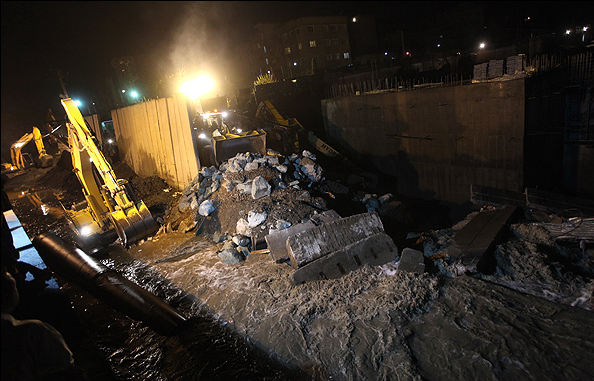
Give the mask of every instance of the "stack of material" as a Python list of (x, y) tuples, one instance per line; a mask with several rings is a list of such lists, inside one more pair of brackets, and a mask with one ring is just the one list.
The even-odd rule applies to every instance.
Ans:
[(476, 80), (483, 80), (487, 78), (487, 75), (488, 63), (484, 63), (480, 64), (474, 65), (474, 69), (473, 78)]
[(524, 57), (522, 56), (511, 56), (507, 58), (506, 63), (506, 74), (512, 75), (520, 73), (524, 70)]
[(488, 78), (495, 78), (503, 76), (503, 60), (490, 60), (488, 66), (488, 72), (487, 74)]

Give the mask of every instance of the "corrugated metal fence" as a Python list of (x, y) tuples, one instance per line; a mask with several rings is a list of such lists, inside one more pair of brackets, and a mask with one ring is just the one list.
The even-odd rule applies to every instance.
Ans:
[(177, 94), (172, 97), (157, 99), (114, 110), (111, 112), (121, 159), (127, 164), (140, 176), (146, 177), (156, 175), (163, 179), (171, 186), (179, 190), (184, 188), (197, 174), (200, 169), (197, 147), (197, 137), (192, 132), (189, 113), (191, 109), (188, 99), (181, 94)]

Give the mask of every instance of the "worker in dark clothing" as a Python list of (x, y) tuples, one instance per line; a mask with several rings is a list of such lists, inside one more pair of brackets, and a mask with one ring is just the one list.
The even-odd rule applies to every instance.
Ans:
[(87, 380), (85, 373), (74, 364), (73, 356), (62, 335), (50, 324), (35, 319), (27, 320), (17, 320), (11, 314), (19, 302), (19, 295), (14, 278), (10, 275), (6, 269), (2, 267), (1, 282), (1, 368), (2, 380), (27, 381), (70, 381)]

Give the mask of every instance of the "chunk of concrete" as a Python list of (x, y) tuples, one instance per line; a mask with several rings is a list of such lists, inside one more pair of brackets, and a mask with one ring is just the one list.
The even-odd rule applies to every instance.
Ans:
[(345, 246), (377, 233), (384, 232), (384, 228), (379, 216), (376, 212), (369, 212), (351, 216), (326, 223), (288, 237), (286, 245), (292, 266), (296, 269), (303, 266), (308, 263), (332, 252), (339, 250)]
[(253, 179), (251, 193), (253, 199), (259, 199), (266, 196), (269, 196), (271, 192), (271, 187), (267, 180), (261, 176), (259, 176)]
[(326, 210), (328, 211), (324, 211), (321, 213), (317, 213), (311, 216), (310, 219), (313, 222), (317, 225), (319, 225), (323, 223), (327, 223), (341, 218), (341, 217), (336, 211), (332, 210)]
[(383, 265), (392, 261), (398, 257), (398, 251), (397, 247), (391, 238), (386, 233), (376, 233), (311, 262), (296, 270), (291, 276), (292, 281), (297, 285), (311, 281), (330, 279), (336, 279), (367, 264), (372, 265)]
[(225, 264), (232, 265), (237, 264), (245, 260), (245, 259), (242, 253), (241, 253), (235, 249), (225, 249), (218, 254), (219, 259)]
[(305, 223), (297, 224), (285, 229), (276, 231), (270, 234), (265, 237), (270, 253), (271, 258), (278, 263), (289, 260), (289, 256), (286, 245), (288, 237), (312, 228), (316, 226), (311, 222), (307, 222)]
[(410, 248), (405, 248), (402, 252), (398, 268), (400, 271), (404, 271), (422, 274), (425, 271), (424, 256), (423, 252)]

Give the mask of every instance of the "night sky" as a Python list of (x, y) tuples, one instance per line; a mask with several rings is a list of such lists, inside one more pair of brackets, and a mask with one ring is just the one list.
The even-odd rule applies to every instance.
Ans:
[[(302, 16), (371, 14), (375, 16), (379, 35), (392, 28), (401, 28), (411, 34), (420, 33), (442, 14), (465, 2), (425, 2), (421, 1), (363, 2), (285, 1), (241, 2), (48, 2), (14, 2), (2, 1), (2, 160), (7, 160), (5, 146), (30, 130), (32, 126), (42, 124), (49, 108), (59, 115), (63, 114), (59, 101), (61, 89), (57, 73), (61, 69), (70, 97), (85, 99), (109, 67), (111, 58), (147, 54), (160, 57), (163, 63), (170, 68), (183, 66), (188, 71), (209, 71), (225, 77), (232, 83), (234, 66), (239, 62), (232, 48), (252, 34), (254, 25), (266, 22), (278, 22)], [(592, 22), (592, 8), (590, 2), (479, 2), (489, 11), (485, 22), (515, 25), (527, 15), (532, 15), (532, 21), (555, 31), (566, 24)]]

